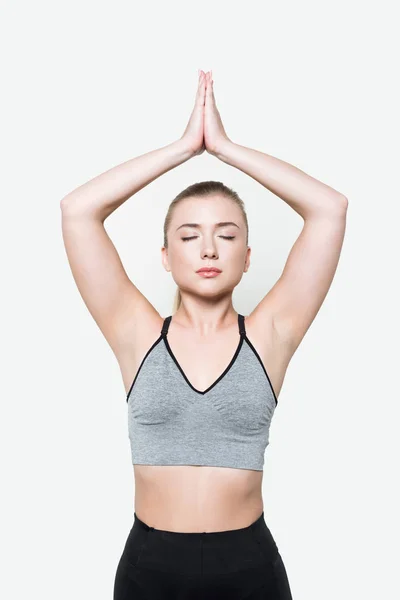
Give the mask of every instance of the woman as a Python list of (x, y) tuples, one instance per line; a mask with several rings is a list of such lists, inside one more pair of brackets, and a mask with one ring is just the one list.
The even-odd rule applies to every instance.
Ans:
[[(345, 231), (347, 200), (345, 196), (277, 158), (233, 143), (227, 136), (216, 107), (211, 73), (200, 72), (195, 105), (183, 136), (172, 144), (128, 161), (99, 176), (66, 196), (61, 202), (63, 236), (68, 258), (79, 291), (119, 362), (127, 396), (129, 430), (135, 478), (135, 502), (134, 521), (117, 568), (113, 600), (187, 598), (244, 600), (292, 598), (288, 578), (279, 549), (264, 519), (262, 495), (263, 462), (271, 422), (289, 361), (316, 315), (328, 291), (337, 266)], [(171, 272), (179, 293), (173, 315), (163, 318), (128, 278), (104, 226), (105, 219), (120, 205), (155, 178), (205, 150), (246, 173), (281, 198), (304, 219), (304, 226), (275, 285), (246, 318), (234, 311), (231, 294), (249, 267), (248, 225), (243, 203), (234, 191), (218, 182), (204, 182), (188, 187), (172, 201), (165, 220), (162, 259), (165, 269)]]

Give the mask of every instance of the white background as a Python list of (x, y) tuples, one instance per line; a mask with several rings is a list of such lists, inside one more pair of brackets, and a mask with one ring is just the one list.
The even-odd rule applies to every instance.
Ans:
[[(271, 430), (263, 481), (264, 515), (283, 556), (295, 600), (399, 599), (399, 405), (398, 362), (399, 156), (398, 31), (394, 2), (201, 2), (4, 2), (1, 9), (2, 83), (2, 309), (1, 446), (1, 597), (10, 600), (32, 597), (48, 600), (111, 600), (116, 567), (133, 520), (134, 481), (129, 446), (125, 392), (116, 358), (86, 308), (72, 279), (62, 240), (60, 202), (63, 196), (95, 176), (131, 158), (171, 143), (182, 135), (194, 103), (199, 68), (213, 71), (215, 97), (228, 136), (235, 142), (281, 158), (346, 195), (349, 201), (346, 234), (337, 273), (323, 306), (290, 363)], [(162, 227), (169, 203), (183, 189), (197, 181), (216, 179), (235, 189), (245, 202), (250, 225), (251, 267), (234, 293), (235, 309), (247, 315), (275, 282), (301, 229), (302, 219), (283, 201), (244, 173), (205, 153), (158, 178), (107, 218), (106, 227), (132, 280), (164, 316), (170, 315), (176, 285), (161, 265)]]

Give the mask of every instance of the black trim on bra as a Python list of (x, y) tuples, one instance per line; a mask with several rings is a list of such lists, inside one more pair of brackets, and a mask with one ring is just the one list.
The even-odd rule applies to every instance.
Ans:
[(239, 332), (241, 336), (246, 337), (245, 320), (245, 319), (244, 315), (238, 314), (238, 318)]
[(162, 340), (162, 333), (158, 338), (151, 346), (146, 353), (142, 360), (135, 376), (130, 387), (127, 395), (126, 396), (126, 401), (127, 403), (135, 382), (144, 363), (147, 357), (158, 343)]
[(259, 361), (262, 367), (267, 378), (273, 394), (275, 402), (275, 407), (278, 403), (278, 400), (273, 387), (270, 379), (264, 364), (256, 349), (246, 335), (245, 339), (247, 343), (252, 350)]
[(237, 347), (233, 356), (230, 362), (223, 372), (206, 390), (202, 391), (195, 388), (191, 383), (180, 365), (177, 360), (170, 347), (166, 335), (164, 338), (165, 345), (171, 357), (176, 365), (183, 376), (186, 382), (190, 387), (193, 390), (199, 394), (203, 395), (209, 392), (228, 372), (234, 364), (242, 346), (244, 338), (245, 337), (241, 336)]
[(160, 335), (151, 346), (146, 353), (142, 360), (130, 387), (126, 399), (127, 403), (130, 395), (139, 373), (143, 366), (147, 357), (158, 343), (164, 338), (165, 347), (187, 383), (194, 391), (201, 395), (208, 393), (229, 371), (235, 362), (245, 339), (246, 341), (260, 363), (267, 378), (273, 394), (276, 406), (278, 404), (278, 400), (266, 369), (263, 362), (256, 349), (247, 336), (245, 326), (245, 319), (244, 315), (238, 314), (238, 322), (240, 337), (236, 350), (230, 362), (226, 368), (216, 380), (216, 381), (203, 391), (197, 390), (190, 382), (174, 355), (167, 339), (168, 330), (172, 317), (172, 315), (166, 317), (164, 320)]
[(163, 325), (162, 332), (166, 348), (174, 362), (184, 378), (189, 387), (197, 393), (201, 395), (204, 395), (210, 391), (229, 371), (235, 362), (243, 343), (243, 340), (245, 336), (244, 319), (243, 315), (238, 314), (238, 324), (240, 336), (238, 344), (234, 354), (228, 365), (218, 378), (205, 390), (201, 391), (195, 388), (189, 380), (175, 356), (169, 344), (167, 337), (168, 330), (172, 317), (172, 315), (166, 318)]
[(162, 328), (161, 333), (162, 336), (166, 336), (168, 331), (169, 325), (171, 321), (172, 317), (172, 315), (169, 316), (164, 319), (164, 320)]

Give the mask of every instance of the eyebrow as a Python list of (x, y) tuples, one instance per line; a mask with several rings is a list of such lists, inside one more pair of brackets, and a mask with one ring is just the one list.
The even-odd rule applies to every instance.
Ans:
[[(227, 221), (225, 222), (219, 222), (215, 224), (216, 228), (221, 228), (223, 227), (232, 225), (240, 229), (240, 228), (236, 223)], [(197, 223), (184, 223), (177, 228), (176, 231), (184, 227), (188, 227), (200, 229), (201, 225)]]

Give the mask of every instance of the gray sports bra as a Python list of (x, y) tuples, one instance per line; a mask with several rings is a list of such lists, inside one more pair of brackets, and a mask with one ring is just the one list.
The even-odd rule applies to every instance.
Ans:
[(203, 391), (197, 390), (189, 381), (175, 357), (167, 339), (167, 334), (172, 315), (165, 318), (160, 336), (148, 350), (141, 363), (127, 395), (129, 437), (133, 464), (162, 465), (196, 465), (258, 470), (263, 471), (265, 449), (269, 442), (269, 430), (277, 399), (268, 375), (259, 355), (245, 333), (245, 316), (238, 314), (238, 322), (240, 337), (237, 347), (229, 364), (213, 384)]

